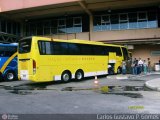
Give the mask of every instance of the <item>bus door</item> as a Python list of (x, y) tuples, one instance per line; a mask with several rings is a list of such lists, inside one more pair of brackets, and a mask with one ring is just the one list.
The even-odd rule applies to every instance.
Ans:
[(115, 72), (114, 68), (115, 70), (116, 57), (116, 52), (109, 52), (109, 58), (108, 56), (109, 61), (108, 59), (109, 63), (108, 64), (108, 73), (110, 74), (114, 74)]

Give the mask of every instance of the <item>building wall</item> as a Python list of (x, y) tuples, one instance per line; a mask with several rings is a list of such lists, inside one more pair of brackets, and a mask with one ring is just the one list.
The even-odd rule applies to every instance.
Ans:
[(14, 2), (10, 0), (0, 0), (0, 12), (2, 12), (16, 10), (20, 9), (29, 8), (41, 6), (56, 4), (66, 3), (70, 2), (79, 1), (77, 0), (37, 0), (39, 1), (35, 0), (14, 0)]
[(124, 40), (128, 40), (132, 41), (130, 40), (141, 39), (145, 39), (146, 42), (148, 40), (146, 39), (153, 38), (160, 38), (160, 28), (153, 28), (151, 29), (141, 29), (129, 30), (109, 31), (94, 32), (92, 35), (91, 39), (95, 41), (107, 41), (118, 40), (116, 41), (120, 40), (120, 41)]
[[(89, 32), (82, 32), (84, 33), (79, 33), (69, 34), (57, 35), (53, 35), (52, 37), (56, 39), (63, 39), (67, 40), (74, 39), (89, 40)], [(47, 37), (51, 37), (52, 36), (47, 36)]]
[[(26, 33), (24, 33), (24, 36), (37, 35), (49, 35), (74, 33), (87, 32), (91, 32), (90, 37), (89, 35), (90, 40), (97, 41), (117, 41), (128, 40), (149, 39), (153, 38), (155, 39), (160, 37), (159, 20), (159, 16), (158, 12), (157, 7), (148, 7), (146, 8), (142, 8), (142, 10), (139, 8), (120, 10), (115, 10), (109, 13), (104, 11), (99, 12), (97, 13), (93, 13), (93, 20), (89, 19), (88, 15), (86, 14), (78, 14), (63, 16), (54, 17), (39, 19), (30, 20), (26, 21)], [(92, 23), (93, 21), (93, 29), (90, 30), (90, 28), (89, 24)]]
[[(150, 40), (148, 39), (157, 39), (155, 38), (159, 39), (160, 37), (160, 28), (156, 28), (152, 29), (148, 29), (132, 30), (115, 31), (109, 31), (93, 32), (91, 35), (91, 40), (96, 41), (102, 41), (104, 42), (111, 41), (111, 42), (115, 40), (118, 41), (123, 41), (123, 40), (128, 42), (134, 40), (144, 40), (146, 42)], [(53, 35), (57, 38), (62, 39), (60, 38), (67, 39), (80, 39), (89, 40), (89, 32), (83, 32), (81, 33), (69, 34), (57, 35)]]
[(150, 58), (151, 59), (151, 63), (154, 68), (154, 65), (156, 62), (157, 64), (160, 59), (160, 55), (158, 56), (152, 55), (152, 52), (155, 51), (160, 51), (160, 49), (159, 45), (151, 44), (153, 45), (147, 45), (141, 44), (143, 45), (134, 45), (134, 50), (132, 50), (132, 54), (133, 58), (137, 58), (137, 59), (141, 58), (143, 60), (147, 60), (147, 58)]

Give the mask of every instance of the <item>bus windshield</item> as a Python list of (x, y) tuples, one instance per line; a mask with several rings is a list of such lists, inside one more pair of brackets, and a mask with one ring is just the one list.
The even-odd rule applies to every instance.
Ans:
[(19, 53), (29, 53), (31, 49), (31, 41), (32, 43), (31, 39), (23, 39), (19, 41)]
[(14, 54), (17, 50), (17, 47), (15, 46), (0, 46), (0, 57), (9, 57)]

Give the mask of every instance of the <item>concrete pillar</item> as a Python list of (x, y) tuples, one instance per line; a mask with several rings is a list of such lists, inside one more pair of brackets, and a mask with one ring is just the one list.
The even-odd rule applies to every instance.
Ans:
[(90, 21), (89, 19), (90, 23), (89, 30), (89, 40), (92, 40), (93, 27), (93, 15), (91, 13), (89, 16)]

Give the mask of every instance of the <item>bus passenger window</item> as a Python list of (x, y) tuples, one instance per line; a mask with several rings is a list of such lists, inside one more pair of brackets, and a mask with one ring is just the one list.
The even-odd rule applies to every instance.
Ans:
[(51, 55), (52, 53), (51, 46), (51, 42), (46, 42), (46, 53), (47, 55)]
[(61, 46), (61, 54), (64, 55), (68, 55), (68, 44), (67, 43), (63, 43), (62, 41)]
[(68, 44), (69, 50), (69, 54), (72, 55), (80, 55), (80, 48), (78, 44), (70, 43)]

